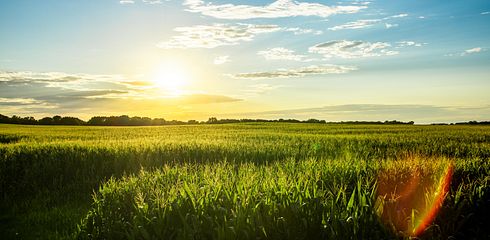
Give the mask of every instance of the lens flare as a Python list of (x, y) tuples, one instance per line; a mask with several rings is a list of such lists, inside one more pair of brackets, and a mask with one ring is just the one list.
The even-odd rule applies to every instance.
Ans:
[(412, 236), (418, 236), (430, 225), (437, 215), (439, 211), (442, 206), (444, 199), (449, 190), (454, 168), (453, 164), (449, 164), (446, 168), (445, 172), (443, 176), (438, 185), (437, 191), (435, 192), (435, 196), (431, 205), (427, 212), (423, 215), (424, 217), (417, 223), (417, 227), (412, 231)]
[(381, 171), (378, 177), (377, 202), (378, 215), (385, 224), (402, 235), (416, 237), (423, 233), (434, 220), (440, 210), (445, 197), (449, 190), (450, 184), (454, 169), (454, 165), (449, 162), (431, 167), (417, 165), (404, 168), (397, 168)]

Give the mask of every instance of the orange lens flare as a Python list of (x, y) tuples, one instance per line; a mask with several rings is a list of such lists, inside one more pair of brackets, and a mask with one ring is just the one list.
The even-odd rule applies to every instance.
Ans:
[(453, 174), (454, 168), (453, 164), (449, 164), (446, 169), (443, 177), (441, 180), (438, 188), (435, 195), (435, 198), (430, 208), (418, 225), (412, 232), (412, 236), (419, 236), (433, 221), (437, 215), (439, 211), (442, 206), (444, 199), (446, 195), (449, 191), (451, 181)]
[(378, 215), (384, 223), (392, 228), (397, 232), (407, 236), (418, 236), (424, 232), (427, 227), (431, 224), (439, 212), (445, 197), (449, 190), (450, 184), (454, 169), (453, 163), (449, 163), (442, 167), (425, 169), (422, 167), (414, 167), (403, 169), (391, 169), (380, 172), (378, 179), (378, 187), (377, 191), (378, 205)]

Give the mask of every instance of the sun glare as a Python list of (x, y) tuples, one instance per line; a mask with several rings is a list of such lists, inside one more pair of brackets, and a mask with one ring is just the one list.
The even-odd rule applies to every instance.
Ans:
[(189, 83), (189, 76), (185, 69), (182, 65), (175, 63), (171, 63), (165, 62), (160, 65), (156, 71), (152, 79), (153, 84), (160, 90), (166, 94), (170, 96), (179, 96), (183, 94), (185, 89), (184, 89)]

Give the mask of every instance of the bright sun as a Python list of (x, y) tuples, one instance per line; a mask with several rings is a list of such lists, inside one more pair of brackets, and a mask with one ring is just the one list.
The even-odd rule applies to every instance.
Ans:
[(184, 67), (176, 63), (165, 62), (161, 64), (152, 79), (152, 81), (156, 87), (163, 91), (170, 96), (179, 96), (184, 93), (184, 89), (189, 83), (189, 77)]

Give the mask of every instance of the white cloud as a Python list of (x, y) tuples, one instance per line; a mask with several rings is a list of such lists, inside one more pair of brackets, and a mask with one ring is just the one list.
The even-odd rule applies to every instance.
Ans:
[(349, 22), (341, 25), (329, 28), (329, 30), (333, 30), (334, 31), (338, 30), (351, 29), (357, 29), (366, 28), (372, 26), (377, 23), (381, 21), (381, 19), (367, 19), (365, 20), (358, 20), (353, 22)]
[[(147, 4), (161, 4), (162, 2), (163, 1), (169, 1), (171, 0), (141, 0), (142, 3)], [(134, 4), (135, 2), (135, 0), (120, 0), (119, 3), (122, 4)]]
[(217, 56), (219, 57), (215, 57), (215, 60), (214, 58), (213, 62), (215, 65), (220, 65), (225, 63), (230, 62), (229, 57), (230, 56)]
[(309, 52), (314, 53), (322, 54), (326, 58), (338, 57), (341, 58), (359, 58), (366, 57), (387, 56), (399, 54), (397, 53), (399, 52), (388, 49), (392, 46), (388, 43), (382, 42), (373, 42), (375, 43), (359, 41), (340, 40), (336, 40), (318, 44), (314, 46), (309, 48)]
[[(338, 30), (353, 29), (360, 29), (370, 27), (382, 22), (388, 20), (396, 18), (403, 18), (408, 16), (408, 14), (405, 13), (386, 17), (379, 19), (363, 19), (346, 23), (341, 25), (335, 26), (328, 29), (334, 31)], [(385, 27), (388, 28), (395, 27), (399, 24), (395, 24), (385, 23)]]
[(38, 100), (31, 98), (16, 97), (6, 98), (0, 97), (0, 105), (3, 114), (7, 114), (11, 113), (11, 115), (28, 114), (34, 111), (44, 111), (55, 110), (59, 108), (59, 104), (43, 100)]
[(173, 30), (180, 34), (169, 39), (171, 40), (161, 42), (156, 45), (160, 48), (167, 49), (178, 48), (182, 49), (191, 48), (213, 48), (221, 46), (236, 45), (240, 42), (249, 41), (253, 40), (257, 34), (273, 32), (281, 30), (281, 28), (276, 25), (264, 25), (242, 24), (237, 24), (233, 25), (227, 24), (214, 24), (212, 25), (199, 25), (188, 27), (178, 27)]
[(386, 21), (386, 19), (397, 18), (403, 18), (408, 16), (408, 14), (404, 13), (396, 15), (395, 15), (384, 18)]
[(275, 47), (277, 48), (271, 48), (266, 50), (260, 51), (257, 54), (264, 57), (267, 60), (286, 60), (299, 61), (303, 61), (305, 57), (304, 55), (299, 55), (297, 54), (292, 50), (280, 47)]
[(263, 79), (282, 78), (301, 77), (309, 75), (317, 75), (336, 74), (347, 73), (358, 69), (356, 67), (348, 66), (331, 65), (327, 64), (328, 65), (313, 65), (305, 67), (294, 69), (280, 69), (272, 71), (256, 72), (246, 73), (242, 73), (231, 75), (230, 76), (235, 78), (244, 79)]
[(485, 49), (480, 47), (476, 47), (474, 48), (469, 49), (462, 51), (464, 52), (456, 53), (452, 53), (446, 54), (443, 56), (450, 57), (460, 56), (462, 57), (467, 55), (474, 54), (486, 51), (488, 49)]
[(293, 32), (295, 36), (296, 35), (307, 34), (319, 35), (323, 34), (323, 31), (319, 30), (310, 29), (306, 29), (295, 27), (293, 28), (284, 28), (283, 31), (289, 32)]
[(412, 41), (400, 41), (398, 42), (397, 43), (397, 47), (421, 47), (422, 45), (426, 45), (426, 43), (419, 43)]
[(481, 47), (478, 47), (474, 48), (466, 50), (465, 51), (464, 53), (469, 54), (478, 53), (482, 51), (482, 48)]
[(185, 0), (184, 5), (188, 7), (187, 11), (200, 13), (204, 15), (222, 19), (242, 19), (265, 18), (275, 18), (301, 16), (310, 16), (327, 17), (336, 14), (347, 14), (356, 13), (363, 9), (368, 8), (365, 5), (329, 6), (318, 3), (299, 2), (290, 0), (278, 0), (268, 5), (263, 6), (226, 4), (216, 5), (212, 3), (206, 3), (201, 0)]
[(486, 12), (482, 12), (481, 15), (485, 15), (490, 14), (490, 12), (488, 11)]
[[(106, 85), (129, 86), (133, 86), (136, 90), (140, 86), (148, 86), (149, 82), (128, 79), (130, 78), (134, 78), (134, 76), (129, 77), (115, 74), (110, 75), (96, 74), (69, 73), (59, 72), (50, 72), (12, 71), (0, 71), (0, 82), (9, 85), (42, 85), (46, 87), (57, 88), (64, 88), (66, 89), (83, 91), (88, 90), (101, 90), (99, 89), (93, 89), (94, 83), (102, 83)], [(85, 85), (91, 85), (90, 89), (83, 87)], [(142, 78), (139, 76), (135, 78)]]
[(43, 102), (32, 98), (4, 98), (0, 97), (0, 105), (30, 105), (39, 104), (43, 104)]
[(160, 4), (161, 2), (161, 0), (141, 0), (144, 2), (142, 3), (151, 4)]
[(385, 24), (386, 29), (395, 28), (393, 27), (397, 27), (400, 25), (396, 24), (392, 24), (386, 23)]
[[(159, 89), (155, 87), (143, 88), (152, 83), (122, 78), (117, 75), (103, 75), (73, 74), (57, 72), (38, 73), (34, 72), (10, 72), (0, 71), (0, 108), (4, 114), (26, 114), (51, 112), (57, 114), (66, 112), (87, 110), (87, 113), (110, 111), (118, 109), (123, 112), (128, 110), (126, 106), (138, 105), (139, 111), (141, 104), (147, 103), (153, 107), (148, 109), (162, 108), (162, 106), (189, 106), (189, 104), (209, 104), (242, 101), (240, 99), (222, 95), (209, 94), (205, 92), (185, 91), (184, 95), (178, 96), (167, 94), (164, 89)], [(100, 106), (107, 106), (111, 104), (111, 109), (104, 109)]]
[(120, 0), (119, 3), (122, 4), (134, 4), (135, 3), (134, 0)]

